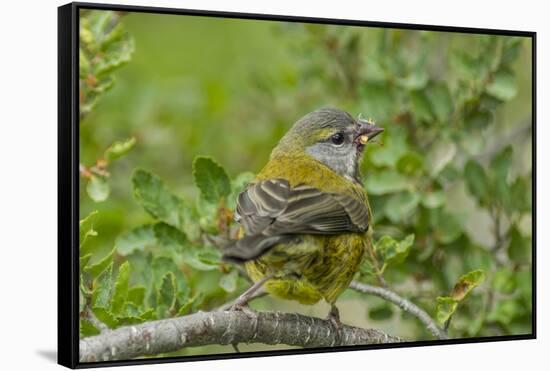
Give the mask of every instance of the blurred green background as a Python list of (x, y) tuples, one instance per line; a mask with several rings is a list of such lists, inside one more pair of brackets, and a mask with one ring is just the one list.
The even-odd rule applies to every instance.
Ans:
[[(95, 175), (109, 184), (109, 194), (99, 185), (100, 203), (93, 200), (85, 189), (90, 177), (83, 173), (80, 196), (80, 218), (97, 209), (94, 262), (111, 250), (120, 236), (155, 219), (133, 197), (132, 175), (135, 168), (143, 168), (162, 178), (167, 189), (193, 205), (200, 196), (192, 177), (192, 161), (198, 154), (214, 158), (232, 179), (242, 172), (258, 172), (267, 161), (271, 150), (296, 119), (317, 108), (331, 105), (373, 119), (387, 131), (367, 149), (362, 172), (375, 217), (375, 237), (390, 236), (397, 240), (414, 233), (415, 241), (403, 262), (385, 261), (381, 252), (378, 262), (366, 262), (358, 279), (378, 285), (381, 278), (394, 290), (437, 316), (437, 296), (447, 296), (461, 275), (482, 268), (487, 278), (459, 307), (448, 329), (452, 338), (531, 333), (531, 103), (531, 42), (529, 38), (343, 26), (337, 26), (186, 16), (84, 11), (81, 26), (81, 96), (80, 163), (89, 171), (95, 165), (105, 176)], [(344, 323), (376, 328), (411, 339), (430, 339), (430, 335), (414, 318), (379, 299), (348, 291), (338, 300)], [(241, 277), (233, 291), (221, 290), (217, 281), (231, 269), (221, 265), (215, 270), (194, 270), (182, 262), (178, 269), (184, 273), (189, 297), (202, 290), (205, 298), (192, 308), (208, 310), (239, 294), (249, 284)], [(309, 307), (264, 297), (253, 302), (254, 308), (290, 310), (325, 317), (329, 306), (322, 304)], [(124, 157), (103, 166), (104, 151), (114, 143), (134, 136), (136, 143)], [(231, 347), (213, 347), (185, 350), (177, 354), (232, 351)], [(115, 272), (121, 261), (144, 258), (115, 253)], [(114, 61), (100, 73), (94, 70), (112, 55)], [(147, 285), (146, 279), (132, 276), (129, 283)], [(119, 34), (111, 47), (107, 43), (114, 28)], [(268, 348), (254, 344), (241, 350)], [(91, 67), (83, 71), (83, 57)], [(382, 273), (376, 263), (386, 266)]]

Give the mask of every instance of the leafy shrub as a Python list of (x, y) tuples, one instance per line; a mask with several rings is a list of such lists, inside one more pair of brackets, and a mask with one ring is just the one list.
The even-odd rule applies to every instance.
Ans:
[[(298, 117), (319, 106), (330, 105), (371, 116), (386, 130), (379, 142), (368, 147), (363, 166), (364, 182), (374, 213), (374, 241), (357, 277), (361, 282), (386, 286), (418, 303), (455, 337), (529, 333), (531, 329), (531, 161), (525, 155), (530, 137), (530, 97), (519, 93), (531, 87), (523, 67), (531, 46), (523, 38), (348, 27), (289, 24), (274, 27), (274, 37), (290, 44), (294, 69), (281, 68), (269, 74), (252, 74), (246, 82), (249, 93), (240, 93), (223, 120), (238, 129), (230, 142), (248, 154), (246, 172), (237, 171), (235, 177), (221, 165), (235, 168), (225, 145), (207, 147), (221, 163), (203, 155), (193, 158), (192, 175), (195, 187), (168, 187), (189, 172), (162, 168), (162, 178), (143, 168), (150, 163), (142, 136), (133, 136), (130, 124), (119, 129), (129, 140), (101, 142), (87, 130), (84, 143), (91, 148), (108, 148), (92, 166), (81, 166), (81, 174), (89, 186), (80, 199), (88, 211), (96, 206), (101, 210), (81, 217), (81, 334), (86, 337), (100, 331), (87, 314), (91, 313), (110, 328), (216, 308), (236, 295), (249, 285), (237, 267), (221, 262), (218, 246), (223, 239), (235, 237), (237, 228), (232, 218), (236, 198), (281, 135)], [(133, 39), (123, 30), (118, 14), (89, 12), (83, 19), (81, 58), (91, 62), (81, 72), (82, 111), (87, 124), (102, 125), (90, 114), (113, 81), (112, 71), (128, 61), (133, 49)], [(394, 320), (408, 330), (412, 340), (428, 337), (425, 330), (411, 315), (400, 315), (380, 299), (362, 296), (369, 319), (383, 326)], [(111, 202), (124, 210), (131, 210), (121, 230), (94, 227), (103, 216), (109, 220)], [(182, 116), (178, 103), (151, 113), (152, 120)], [(107, 167), (115, 161), (132, 170), (131, 182), (121, 179), (120, 173)], [(110, 182), (130, 185), (118, 196), (110, 195)], [(248, 119), (257, 125), (250, 136), (237, 128)], [(222, 103), (192, 109), (204, 113), (221, 110)], [(175, 126), (171, 130), (187, 139), (188, 133)], [(223, 102), (215, 84), (209, 92)], [(138, 152), (134, 157), (122, 158), (133, 147)], [(211, 138), (213, 129), (204, 126), (204, 135)], [(162, 160), (174, 159), (167, 148)], [(263, 136), (253, 137), (263, 127)], [(105, 241), (111, 241), (106, 253)]]

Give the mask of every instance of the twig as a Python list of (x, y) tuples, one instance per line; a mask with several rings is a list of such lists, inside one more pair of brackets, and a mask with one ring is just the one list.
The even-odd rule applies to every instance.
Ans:
[(405, 311), (410, 313), (418, 318), (427, 328), (433, 335), (439, 339), (448, 339), (447, 335), (425, 311), (413, 303), (390, 290), (385, 288), (373, 286), (366, 284), (354, 281), (350, 284), (350, 288), (360, 292), (374, 295), (386, 300), (396, 305)]
[[(261, 288), (251, 295), (249, 299), (248, 298), (248, 302), (250, 302), (257, 298), (262, 297), (267, 295), (267, 292)], [(218, 311), (225, 311), (230, 309), (235, 303), (238, 299), (239, 298), (236, 298), (231, 301), (227, 303), (226, 303), (219, 307)]]
[(244, 343), (283, 344), (304, 347), (330, 347), (335, 345), (353, 345), (401, 342), (405, 340), (374, 329), (365, 329), (344, 325), (340, 329), (340, 343), (336, 344), (337, 333), (330, 321), (293, 313), (269, 312), (258, 312), (252, 317), (240, 311), (225, 311), (221, 312), (201, 312), (181, 317), (146, 322), (138, 325), (120, 327), (102, 334), (80, 339), (80, 362), (89, 362), (128, 359), (146, 355), (152, 355), (176, 351), (184, 348), (212, 344), (226, 345)]
[(86, 319), (95, 327), (102, 333), (109, 330), (108, 326), (102, 322), (98, 319), (90, 308), (86, 306), (84, 309), (80, 314), (80, 316)]

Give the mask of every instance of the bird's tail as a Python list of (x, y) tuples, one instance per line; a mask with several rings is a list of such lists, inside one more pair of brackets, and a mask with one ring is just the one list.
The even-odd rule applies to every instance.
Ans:
[(283, 243), (293, 238), (288, 235), (282, 235), (268, 236), (259, 234), (257, 235), (252, 235), (244, 237), (227, 245), (223, 250), (223, 254), (222, 259), (228, 262), (241, 263), (258, 258), (267, 252), (273, 247), (279, 243)]

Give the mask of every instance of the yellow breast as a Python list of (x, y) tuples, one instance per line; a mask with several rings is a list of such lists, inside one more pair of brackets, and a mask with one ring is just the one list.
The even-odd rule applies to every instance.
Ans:
[(280, 298), (298, 301), (303, 304), (313, 304), (324, 298), (328, 303), (334, 303), (340, 294), (346, 289), (358, 270), (365, 250), (365, 234), (348, 233), (334, 236), (303, 236), (299, 242), (278, 245), (260, 259), (246, 263), (246, 268), (249, 275), (255, 282), (269, 274), (275, 276), (264, 284), (266, 291)]

